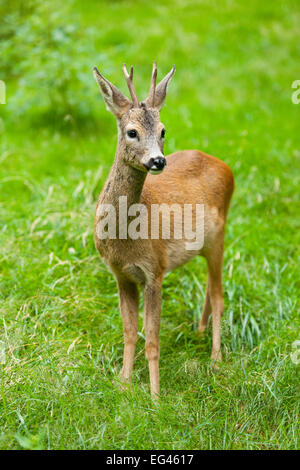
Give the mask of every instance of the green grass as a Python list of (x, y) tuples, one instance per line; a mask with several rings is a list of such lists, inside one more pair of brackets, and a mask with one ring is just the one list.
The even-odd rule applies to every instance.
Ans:
[[(136, 1), (84, 2), (67, 2), (63, 11), (58, 3), (54, 17), (38, 12), (27, 43), (20, 28), (1, 37), (8, 58), (0, 73), (7, 82), (7, 106), (0, 105), (0, 201), (1, 205), (0, 338), (5, 355), (0, 366), (0, 448), (90, 449), (299, 449), (299, 367), (290, 358), (293, 342), (300, 339), (299, 301), (299, 209), (300, 105), (291, 104), (291, 83), (299, 77), (300, 8), (297, 1), (172, 1), (160, 2)], [(132, 393), (122, 393), (114, 382), (121, 365), (123, 336), (115, 281), (96, 253), (93, 242), (93, 218), (96, 201), (113, 159), (116, 141), (115, 119), (107, 113), (91, 73), (94, 65), (125, 92), (121, 63), (135, 64), (135, 84), (140, 97), (147, 93), (153, 59), (157, 60), (161, 78), (175, 62), (177, 68), (161, 118), (167, 128), (166, 153), (185, 148), (199, 148), (224, 160), (234, 171), (236, 187), (228, 220), (224, 272), (225, 313), (222, 324), (223, 364), (218, 374), (210, 369), (211, 332), (201, 340), (194, 333), (204, 299), (206, 272), (204, 260), (197, 259), (165, 277), (161, 334), (161, 403), (159, 409), (151, 402), (142, 328), (142, 306)], [(57, 57), (51, 40), (35, 36), (40, 20), (57, 32), (61, 26), (76, 25), (76, 41), (61, 40)], [(9, 21), (23, 24), (31, 13), (16, 0)], [(46, 69), (51, 88), (40, 74)], [(20, 48), (9, 48), (13, 39)]]

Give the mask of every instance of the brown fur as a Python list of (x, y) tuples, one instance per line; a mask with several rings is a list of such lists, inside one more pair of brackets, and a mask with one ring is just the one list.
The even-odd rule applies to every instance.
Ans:
[[(148, 209), (150, 229), (151, 223), (151, 205), (164, 203), (169, 204), (204, 204), (205, 228), (204, 246), (199, 251), (186, 251), (185, 240), (174, 240), (174, 220), (169, 239), (136, 239), (110, 239), (100, 240), (95, 232), (95, 243), (98, 251), (115, 275), (118, 284), (120, 304), (124, 327), (124, 360), (121, 375), (123, 379), (130, 379), (133, 365), (135, 345), (137, 338), (138, 304), (138, 284), (143, 288), (144, 296), (146, 347), (146, 356), (149, 363), (150, 381), (152, 395), (159, 395), (159, 335), (161, 300), (161, 285), (165, 273), (180, 266), (198, 254), (206, 258), (208, 266), (208, 286), (202, 316), (199, 323), (199, 332), (203, 332), (207, 324), (208, 316), (212, 311), (213, 339), (212, 360), (217, 361), (221, 360), (220, 330), (220, 319), (223, 312), (222, 277), (222, 270), (225, 224), (230, 201), (234, 187), (234, 180), (231, 170), (224, 162), (197, 150), (188, 150), (174, 153), (166, 157), (167, 165), (161, 175), (148, 175), (143, 163), (153, 148), (162, 153), (163, 142), (160, 136), (163, 126), (160, 121), (159, 110), (164, 100), (169, 80), (164, 79), (157, 87), (158, 93), (155, 97), (155, 108), (150, 108), (144, 104), (133, 108), (124, 96), (118, 96), (116, 92), (111, 94), (107, 89), (109, 82), (98, 73), (96, 77), (107, 105), (118, 119), (118, 145), (115, 160), (106, 183), (100, 195), (97, 207), (101, 204), (114, 204), (118, 216), (118, 201), (120, 196), (126, 195), (128, 199), (128, 207), (135, 203), (144, 203)], [(125, 136), (129, 125), (138, 131), (139, 138), (132, 142)], [(100, 219), (95, 216), (95, 228)]]

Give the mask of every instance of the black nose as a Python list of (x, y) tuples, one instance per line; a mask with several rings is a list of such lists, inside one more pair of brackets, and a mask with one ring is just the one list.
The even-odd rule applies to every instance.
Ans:
[(166, 159), (163, 157), (155, 157), (157, 158), (153, 159), (152, 167), (156, 168), (158, 170), (162, 170), (166, 165)]

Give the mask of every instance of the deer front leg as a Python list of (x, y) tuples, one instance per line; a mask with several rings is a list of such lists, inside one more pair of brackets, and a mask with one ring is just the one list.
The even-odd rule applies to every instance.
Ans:
[(144, 321), (146, 340), (145, 351), (149, 366), (150, 384), (151, 393), (152, 397), (157, 397), (160, 391), (159, 376), (159, 359), (160, 353), (159, 336), (161, 309), (161, 280), (150, 285), (146, 285), (144, 291)]
[(209, 293), (212, 312), (212, 352), (211, 357), (214, 363), (222, 361), (221, 344), (221, 319), (224, 309), (222, 286), (222, 275), (223, 253), (223, 248), (224, 236), (222, 232), (216, 245), (218, 248), (214, 250), (207, 259), (209, 272), (208, 271)]
[(125, 381), (130, 381), (131, 379), (134, 360), (135, 347), (137, 339), (138, 325), (138, 292), (137, 285), (131, 282), (118, 280), (118, 284), (120, 307), (123, 322), (124, 334), (124, 342), (123, 365), (119, 376)]

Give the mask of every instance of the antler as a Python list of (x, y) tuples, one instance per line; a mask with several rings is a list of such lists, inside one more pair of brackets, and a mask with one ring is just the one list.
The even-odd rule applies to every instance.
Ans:
[(155, 101), (155, 90), (156, 86), (157, 70), (157, 65), (155, 60), (153, 64), (151, 83), (149, 93), (147, 101), (149, 102), (150, 107), (154, 107)]
[(128, 73), (126, 68), (126, 64), (124, 63), (123, 67), (123, 71), (127, 84), (128, 88), (130, 92), (133, 103), (135, 107), (139, 107), (139, 102), (133, 83), (133, 68), (131, 65), (130, 72), (130, 76)]

